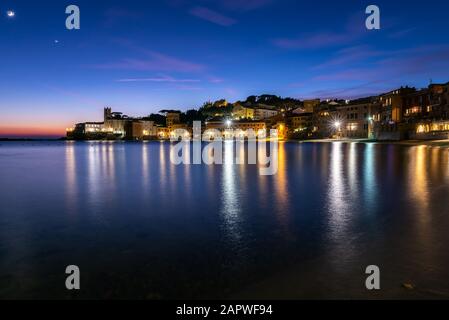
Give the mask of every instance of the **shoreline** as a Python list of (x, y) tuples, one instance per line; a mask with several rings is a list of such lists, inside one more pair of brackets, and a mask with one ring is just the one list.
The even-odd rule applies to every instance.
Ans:
[[(327, 139), (296, 140), (294, 139), (279, 140), (279, 142), (290, 143), (332, 143), (336, 142), (345, 143), (363, 143), (384, 144), (406, 146), (418, 146), (441, 147), (445, 147), (449, 148), (449, 139), (441, 140), (419, 140), (379, 141), (371, 139), (332, 139)], [(81, 140), (68, 140), (64, 138), (0, 138), (0, 142), (122, 142), (135, 143), (158, 142), (171, 142), (168, 140), (160, 140), (156, 139), (152, 140)]]
[(442, 147), (449, 147), (449, 139), (443, 140), (401, 140), (397, 141), (393, 140), (389, 141), (381, 141), (369, 139), (316, 139), (312, 140), (286, 140), (290, 142), (309, 143), (330, 143), (334, 142), (349, 143), (363, 143), (384, 144), (405, 146), (419, 146)]

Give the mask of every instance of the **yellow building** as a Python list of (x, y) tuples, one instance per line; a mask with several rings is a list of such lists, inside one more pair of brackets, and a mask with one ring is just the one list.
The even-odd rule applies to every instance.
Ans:
[(404, 97), (408, 94), (410, 94), (417, 91), (415, 88), (404, 87), (392, 91), (387, 93), (380, 96), (380, 102), (381, 106), (378, 115), (379, 121), (386, 123), (398, 123), (402, 122), (403, 118), (404, 110)]
[(137, 120), (136, 120), (132, 122), (132, 138), (134, 139), (143, 140), (141, 139), (146, 139), (157, 136), (157, 127), (155, 126), (153, 121)]
[(178, 112), (167, 112), (166, 115), (166, 126), (169, 127), (174, 125), (175, 124), (179, 124), (180, 122), (180, 113)]
[(221, 133), (224, 138), (229, 138), (233, 135), (240, 137), (248, 137), (248, 131), (251, 130), (255, 133), (254, 134), (260, 137), (266, 137), (266, 126), (265, 122), (259, 121), (210, 121), (206, 123), (206, 130), (210, 130), (212, 129), (217, 130)]
[(157, 136), (158, 138), (163, 140), (171, 138), (170, 137), (170, 132), (168, 128), (166, 127), (157, 127)]
[(288, 127), (287, 127), (285, 122), (277, 122), (275, 126), (272, 128), (277, 130), (277, 136), (279, 140), (283, 140), (287, 139), (288, 135)]
[(232, 115), (235, 120), (244, 119), (253, 119), (254, 117), (254, 109), (246, 107), (239, 105), (238, 105), (233, 108)]
[(183, 134), (183, 138), (189, 138), (191, 135), (191, 131), (187, 124), (178, 123), (176, 124), (172, 124), (172, 125), (168, 127), (168, 130), (170, 138), (179, 137), (179, 133), (181, 132), (185, 132)]

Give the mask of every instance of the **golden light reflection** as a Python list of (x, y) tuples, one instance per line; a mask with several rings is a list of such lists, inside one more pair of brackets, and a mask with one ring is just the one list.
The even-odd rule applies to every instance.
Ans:
[[(408, 173), (409, 181), (408, 181), (410, 200), (417, 207), (415, 220), (416, 219), (417, 238), (423, 248), (432, 248), (433, 237), (432, 228), (432, 218), (430, 186), (429, 177), (429, 167), (433, 162), (428, 155), (436, 156), (438, 157), (437, 153), (430, 153), (431, 148), (426, 146), (418, 146), (410, 149), (409, 154), (409, 160)], [(426, 262), (430, 262), (434, 255), (434, 251), (426, 249), (424, 253)]]
[(376, 155), (375, 154), (375, 145), (371, 143), (365, 144), (364, 161), (364, 170), (363, 168), (364, 181), (363, 185), (365, 200), (367, 205), (365, 206), (368, 213), (373, 208), (374, 208), (377, 195), (376, 183), (375, 166), (376, 165), (375, 160)]
[(342, 142), (334, 142), (332, 146), (330, 161), (330, 177), (328, 193), (331, 229), (334, 231), (339, 231), (343, 229), (345, 225), (345, 217), (347, 209), (347, 205), (345, 201), (346, 196), (344, 182), (344, 165), (342, 149)]
[(350, 214), (353, 210), (350, 205), (351, 203), (351, 198), (346, 186), (344, 167), (345, 169), (345, 159), (341, 141), (332, 143), (330, 159), (329, 185), (327, 193), (328, 212), (329, 238), (330, 244), (329, 253), (332, 257), (331, 259), (336, 269), (341, 269), (345, 268), (345, 264), (354, 254), (353, 246), (348, 241), (348, 229), (351, 218)]
[(413, 195), (413, 199), (419, 207), (419, 211), (423, 222), (427, 221), (430, 217), (428, 213), (429, 205), (429, 200), (427, 162), (428, 150), (426, 146), (419, 146), (417, 147), (413, 147), (410, 151), (409, 171), (410, 171), (409, 177), (410, 177), (409, 185), (411, 189), (411, 194)]
[(353, 198), (356, 198), (358, 195), (358, 182), (357, 175), (359, 162), (357, 155), (357, 144), (353, 142), (349, 144), (348, 154), (347, 169), (348, 175), (349, 189)]
[(222, 183), (221, 194), (222, 192), (222, 202), (221, 212), (226, 230), (233, 242), (238, 242), (242, 237), (239, 226), (240, 224), (240, 213), (241, 215), (240, 196), (239, 189), (237, 183), (237, 176), (236, 165), (233, 164), (234, 154), (234, 141), (224, 141), (224, 157)]
[(285, 148), (286, 148), (285, 142), (279, 142), (278, 148), (278, 171), (274, 179), (275, 183), (275, 198), (277, 205), (275, 206), (279, 209), (276, 212), (280, 223), (287, 228), (288, 224), (289, 200), (288, 187), (287, 161)]

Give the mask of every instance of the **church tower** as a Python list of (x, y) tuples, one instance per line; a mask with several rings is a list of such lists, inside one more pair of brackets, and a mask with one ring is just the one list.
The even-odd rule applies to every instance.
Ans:
[(105, 107), (104, 110), (104, 121), (107, 122), (105, 121), (112, 118), (112, 111), (110, 107)]

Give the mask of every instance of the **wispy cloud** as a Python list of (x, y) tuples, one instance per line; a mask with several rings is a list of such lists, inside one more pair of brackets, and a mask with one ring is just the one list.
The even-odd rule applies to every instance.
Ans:
[(360, 46), (348, 47), (337, 51), (331, 58), (324, 62), (315, 66), (311, 67), (311, 70), (316, 70), (325, 69), (333, 67), (343, 66), (348, 64), (352, 65), (361, 61), (365, 61), (370, 58), (382, 56), (386, 53), (378, 50), (366, 45)]
[(175, 86), (175, 89), (189, 91), (200, 91), (205, 89), (202, 87), (197, 86), (187, 85), (180, 84)]
[[(306, 80), (300, 81), (298, 86), (293, 82), (289, 87), (300, 87), (301, 97), (306, 98), (310, 97), (331, 98), (354, 98), (381, 93), (397, 86), (406, 85), (417, 85), (417, 82), (409, 82), (419, 78), (419, 85), (425, 85), (428, 78), (437, 81), (446, 81), (449, 64), (449, 46), (430, 45), (404, 48), (392, 50), (377, 50), (367, 46), (350, 47), (339, 51), (330, 60), (310, 69), (320, 73), (311, 76)], [(327, 88), (324, 90), (315, 90), (318, 88)]]
[(317, 81), (342, 81), (361, 80), (375, 78), (379, 77), (381, 73), (375, 70), (368, 68), (362, 68), (358, 69), (357, 68), (353, 69), (350, 69), (343, 71), (321, 75), (316, 76), (311, 79)]
[(222, 0), (221, 2), (223, 7), (224, 7), (230, 10), (241, 11), (246, 12), (244, 11), (249, 11), (257, 9), (265, 6), (273, 2), (273, 0), (247, 0), (243, 1), (241, 0)]
[(357, 13), (350, 17), (347, 22), (344, 30), (340, 31), (334, 31), (324, 30), (311, 33), (304, 33), (294, 37), (283, 37), (272, 40), (273, 44), (278, 47), (286, 49), (319, 49), (347, 45), (363, 36), (366, 32), (364, 21), (360, 18), (365, 16), (361, 13)]
[(354, 35), (342, 33), (322, 32), (323, 33), (309, 34), (303, 35), (299, 37), (295, 38), (281, 38), (273, 40), (273, 43), (277, 46), (281, 48), (290, 49), (318, 49), (331, 46), (346, 44), (354, 39)]
[(116, 81), (119, 82), (150, 82), (169, 83), (196, 83), (201, 81), (198, 79), (179, 79), (168, 76), (160, 76), (162, 77), (144, 78), (130, 78), (120, 79)]
[(208, 80), (210, 83), (214, 83), (215, 84), (224, 82), (224, 79), (212, 76), (213, 77), (209, 77)]
[(375, 86), (371, 83), (366, 83), (362, 85), (355, 87), (343, 89), (336, 89), (318, 90), (312, 91), (305, 93), (300, 97), (305, 98), (317, 98), (326, 99), (328, 98), (355, 99), (363, 97), (373, 96), (387, 91), (391, 89), (391, 87), (387, 85), (380, 85)]
[(204, 70), (205, 66), (203, 65), (183, 60), (154, 51), (145, 50), (145, 55), (148, 57), (139, 59), (133, 58), (125, 58), (117, 62), (93, 65), (95, 68), (102, 69), (120, 69), (124, 70), (147, 71), (157, 71), (168, 72), (172, 71), (177, 72), (199, 72)]
[[(343, 63), (337, 71), (333, 72), (328, 71), (324, 74), (317, 75), (312, 78), (312, 81), (353, 81), (362, 82), (369, 78), (372, 81), (386, 81), (386, 79), (402, 79), (412, 75), (418, 75), (427, 76), (445, 74), (445, 70), (449, 67), (449, 47), (445, 46), (432, 46), (430, 45), (426, 47), (406, 48), (397, 50), (385, 51), (376, 51), (377, 59), (365, 64), (363, 67), (354, 67), (352, 63), (347, 65)], [(368, 54), (360, 56), (370, 56)]]
[(434, 46), (429, 45), (424, 47), (405, 49), (393, 52), (394, 53), (379, 61), (378, 62), (378, 66), (387, 70), (393, 70), (397, 73), (406, 75), (415, 74), (431, 75), (432, 74), (442, 74), (447, 75), (447, 71), (449, 67), (449, 46), (440, 45)]
[(389, 35), (388, 37), (392, 39), (398, 39), (404, 37), (408, 35), (417, 29), (417, 28), (413, 27), (415, 28), (410, 28), (397, 31), (390, 34)]
[(238, 22), (234, 19), (226, 16), (220, 13), (205, 7), (193, 7), (189, 12), (190, 14), (199, 18), (218, 25), (227, 27), (235, 24)]

